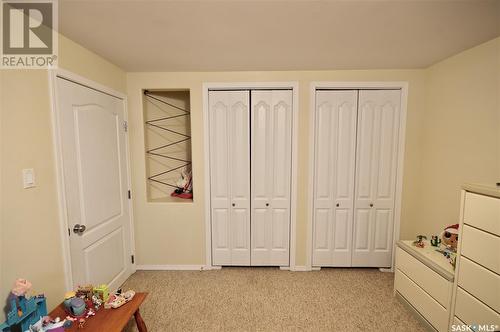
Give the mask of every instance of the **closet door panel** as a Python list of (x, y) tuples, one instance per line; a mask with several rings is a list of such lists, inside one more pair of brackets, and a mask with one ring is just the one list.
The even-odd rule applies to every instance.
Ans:
[(316, 118), (315, 157), (314, 204), (313, 239), (313, 266), (351, 266), (352, 231), (355, 153), (357, 103), (358, 91), (352, 90), (316, 91)]
[(272, 119), (273, 130), (272, 131), (273, 136), (272, 141), (273, 172), (272, 181), (273, 187), (271, 192), (273, 200), (273, 207), (277, 207), (278, 203), (282, 208), (289, 208), (291, 159), (291, 91), (284, 92), (274, 92), (273, 95), (275, 104), (273, 108)]
[(351, 236), (351, 232), (352, 216), (352, 210), (348, 209), (336, 209), (335, 213), (334, 238), (334, 250), (338, 252), (341, 251), (350, 252), (349, 240)]
[(356, 230), (354, 238), (354, 251), (359, 253), (360, 252), (368, 252), (370, 247), (370, 239), (371, 241), (370, 233), (371, 223), (370, 223), (372, 211), (365, 209), (356, 209), (355, 228)]
[[(400, 99), (400, 90), (360, 90), (359, 95), (358, 130), (356, 170), (355, 216), (354, 239), (361, 242), (353, 246), (352, 266), (358, 266), (386, 267), (391, 266), (394, 210), (394, 200), (395, 192)], [(368, 215), (363, 211), (369, 211)]]
[[(289, 265), (289, 241), (290, 207), (291, 137), (292, 91), (267, 90), (269, 91), (251, 91), (252, 108), (251, 115), (252, 139), (252, 222), (252, 255), (251, 259), (252, 265)], [(262, 248), (259, 244), (266, 243)]]
[(210, 148), (211, 195), (212, 249), (213, 265), (250, 265), (250, 209), (249, 148), (249, 93), (245, 91), (209, 91)]

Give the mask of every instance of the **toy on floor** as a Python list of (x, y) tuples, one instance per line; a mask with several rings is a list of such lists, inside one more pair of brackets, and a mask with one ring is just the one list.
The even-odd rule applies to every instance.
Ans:
[(458, 241), (458, 232), (459, 224), (453, 224), (455, 225), (451, 225), (447, 226), (441, 234), (442, 243), (456, 252)]
[(423, 235), (418, 235), (417, 238), (418, 239), (413, 242), (413, 245), (419, 248), (424, 248), (425, 246), (425, 242), (423, 241), (427, 239), (427, 237)]

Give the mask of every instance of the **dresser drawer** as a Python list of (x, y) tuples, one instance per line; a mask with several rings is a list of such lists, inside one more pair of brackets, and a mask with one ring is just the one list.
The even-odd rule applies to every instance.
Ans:
[(460, 264), (458, 276), (458, 285), (496, 311), (500, 313), (500, 276), (463, 257), (460, 259)]
[(465, 198), (464, 221), (465, 223), (497, 235), (500, 236), (500, 199), (482, 195), (467, 192)]
[(461, 254), (473, 261), (499, 274), (500, 274), (500, 237), (490, 234), (466, 225), (464, 225), (461, 241)]
[(490, 325), (492, 324), (500, 326), (500, 315), (496, 312), (490, 308), (471, 295), (464, 291), (462, 288), (458, 287), (457, 289), (456, 300), (455, 315), (466, 324), (478, 324), (480, 325), (485, 324)]
[(436, 301), (421, 288), (408, 278), (404, 273), (397, 269), (396, 268), (395, 277), (395, 288), (431, 325), (439, 331), (447, 331), (448, 323), (448, 314), (445, 308)]
[(401, 271), (444, 307), (448, 308), (450, 303), (452, 283), (448, 281), (424, 264), (405, 251), (400, 248), (397, 248), (396, 255), (396, 268)]

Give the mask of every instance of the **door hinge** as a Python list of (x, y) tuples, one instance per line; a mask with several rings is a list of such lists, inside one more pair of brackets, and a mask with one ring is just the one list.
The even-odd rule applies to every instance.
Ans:
[(125, 132), (128, 132), (128, 122), (126, 121), (123, 122), (123, 127)]
[(128, 199), (131, 199), (131, 190), (128, 190)]
[(131, 255), (131, 263), (134, 264), (135, 263), (135, 259), (134, 255)]

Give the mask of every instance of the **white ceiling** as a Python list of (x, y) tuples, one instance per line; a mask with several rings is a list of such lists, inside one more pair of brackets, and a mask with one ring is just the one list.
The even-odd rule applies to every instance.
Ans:
[(59, 6), (60, 32), (128, 71), (196, 71), (297, 70), (411, 68), (423, 68), (454, 54), (500, 35), (500, 0), (394, 1), (217, 1), (212, 0), (186, 1), (88, 1), (62, 0)]

